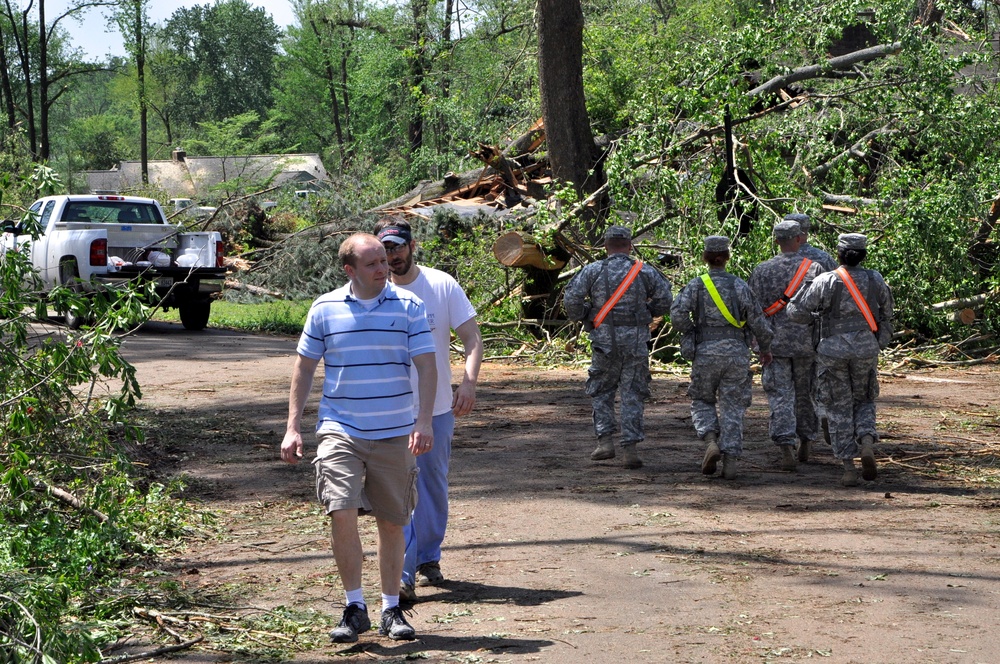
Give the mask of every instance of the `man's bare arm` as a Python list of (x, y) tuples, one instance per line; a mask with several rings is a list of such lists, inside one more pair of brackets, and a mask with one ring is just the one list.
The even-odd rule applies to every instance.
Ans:
[(284, 438), (281, 445), (281, 459), (288, 463), (296, 464), (303, 454), (303, 443), (301, 433), (301, 420), (305, 405), (312, 387), (314, 375), (319, 362), (298, 354), (293, 368), (289, 400), (288, 416)]
[(465, 360), (463, 377), (454, 394), (452, 407), (454, 415), (458, 417), (465, 415), (472, 411), (476, 400), (476, 387), (484, 353), (481, 333), (475, 318), (471, 318), (454, 330), (462, 342), (465, 354)]

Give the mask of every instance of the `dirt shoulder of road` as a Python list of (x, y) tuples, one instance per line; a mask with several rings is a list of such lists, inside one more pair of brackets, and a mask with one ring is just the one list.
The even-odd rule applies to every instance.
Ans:
[[(858, 488), (841, 488), (839, 466), (825, 444), (795, 473), (779, 471), (779, 453), (767, 438), (767, 408), (758, 380), (746, 422), (745, 455), (735, 482), (700, 474), (701, 448), (692, 434), (684, 371), (657, 372), (646, 411), (643, 469), (625, 471), (619, 458), (594, 464), (589, 400), (583, 394), (585, 366), (554, 368), (487, 362), (483, 368), (475, 412), (457, 422), (451, 473), (451, 516), (441, 567), (448, 581), (438, 587), (420, 588), (411, 619), (419, 640), (399, 644), (370, 633), (351, 646), (331, 644), (323, 637), (342, 609), (343, 594), (329, 548), (326, 522), (314, 501), (311, 464), (286, 465), (277, 456), (285, 422), (294, 340), (210, 330), (203, 334), (184, 333), (177, 325), (154, 324), (124, 343), (125, 356), (136, 365), (144, 393), (143, 415), (156, 424), (145, 445), (161, 476), (185, 476), (188, 498), (218, 515), (211, 537), (193, 540), (164, 567), (170, 582), (203, 602), (295, 611), (301, 638), (262, 631), (252, 638), (296, 662), (346, 661), (575, 662), (777, 662), (816, 658), (831, 662), (995, 662), (1000, 646), (996, 623), (1000, 602), (1000, 408), (996, 405), (1000, 374), (993, 366), (882, 375), (879, 409), (879, 478)], [(247, 661), (252, 648), (193, 646), (177, 656), (193, 662)], [(364, 519), (365, 593), (370, 605), (379, 606), (374, 527)], [(305, 419), (315, 418), (315, 393)]]

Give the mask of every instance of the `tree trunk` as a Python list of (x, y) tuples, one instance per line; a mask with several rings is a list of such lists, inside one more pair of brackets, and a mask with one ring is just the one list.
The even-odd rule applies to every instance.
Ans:
[[(328, 44), (315, 21), (310, 19), (309, 24), (317, 40), (318, 45), (322, 53), (324, 65), (324, 78), (331, 107), (331, 118), (333, 122), (338, 146), (341, 156), (341, 169), (343, 172), (345, 165), (345, 147), (340, 115), (340, 106), (337, 94), (337, 86), (336, 75), (331, 56), (332, 44)], [(325, 30), (333, 31), (329, 21), (324, 18), (323, 23)]]
[(46, 162), (50, 155), (49, 127), (49, 82), (48, 73), (47, 30), (45, 22), (45, 0), (38, 0), (39, 28), (39, 106), (38, 110), (39, 118), (39, 159)]
[[(581, 198), (598, 190), (605, 181), (587, 114), (583, 84), (583, 33), (584, 21), (580, 0), (539, 0), (537, 7), (539, 85), (549, 158), (553, 175), (556, 179), (572, 184)], [(600, 238), (599, 218), (606, 206), (602, 202), (596, 212), (585, 219), (585, 233), (589, 241), (595, 242)]]
[(7, 41), (0, 29), (0, 88), (4, 97), (4, 101), (7, 118), (8, 130), (14, 130), (17, 120), (9, 69), (9, 64), (7, 58)]
[[(35, 122), (34, 103), (34, 94), (32, 82), (28, 34), (28, 10), (19, 13), (19, 20), (15, 18), (15, 13), (9, 0), (5, 0), (6, 14), (11, 24), (21, 71), (24, 78), (25, 95), (24, 120), (28, 134), (29, 149), (33, 158), (37, 159), (37, 134)], [(18, 29), (18, 22), (20, 22), (20, 29)]]
[(423, 100), (426, 96), (425, 86), (427, 69), (426, 62), (426, 43), (431, 39), (426, 25), (428, 8), (426, 0), (411, 0), (411, 7), (413, 18), (412, 46), (413, 52), (409, 57), (410, 90), (418, 91), (420, 99), (412, 100), (413, 105), (408, 125), (408, 134), (411, 156), (415, 155), (423, 146), (424, 120), (422, 105)]
[(149, 159), (148, 150), (148, 108), (145, 81), (145, 67), (146, 45), (143, 25), (142, 4), (137, 2), (135, 6), (136, 57), (138, 97), (140, 116), (140, 150), (141, 176), (143, 184), (148, 184), (149, 179), (148, 163)]

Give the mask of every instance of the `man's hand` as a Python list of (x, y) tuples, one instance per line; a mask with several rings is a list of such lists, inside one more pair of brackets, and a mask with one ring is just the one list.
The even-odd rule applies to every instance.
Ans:
[(303, 441), (300, 433), (296, 431), (287, 431), (281, 445), (281, 457), (283, 461), (292, 464), (296, 464), (303, 455)]
[(464, 382), (459, 385), (454, 394), (452, 408), (453, 413), (457, 418), (466, 415), (472, 411), (476, 401), (475, 386), (469, 383)]
[(428, 452), (432, 449), (434, 436), (433, 435), (433, 428), (430, 422), (422, 422), (418, 420), (410, 434), (408, 448), (415, 457)]
[(767, 367), (773, 360), (773, 354), (769, 351), (760, 354), (760, 361), (762, 367)]

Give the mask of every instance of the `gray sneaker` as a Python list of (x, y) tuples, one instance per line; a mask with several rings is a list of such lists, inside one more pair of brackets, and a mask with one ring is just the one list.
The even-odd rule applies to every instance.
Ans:
[(437, 561), (431, 561), (417, 566), (416, 573), (417, 580), (415, 585), (422, 586), (434, 586), (444, 582), (445, 579), (440, 569), (440, 563)]
[(393, 640), (412, 640), (416, 637), (414, 629), (406, 620), (401, 607), (398, 606), (382, 611), (379, 630), (380, 635), (387, 636)]
[(330, 632), (331, 641), (335, 643), (352, 643), (358, 641), (358, 635), (371, 630), (371, 623), (367, 613), (367, 607), (362, 606), (355, 604), (350, 604), (345, 609), (340, 622), (337, 627)]

